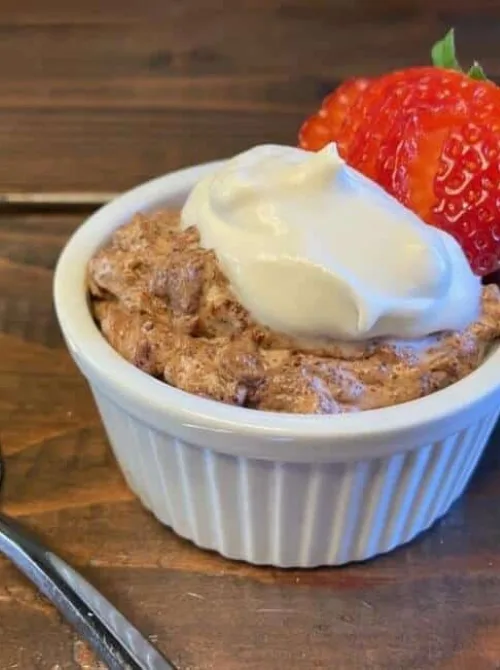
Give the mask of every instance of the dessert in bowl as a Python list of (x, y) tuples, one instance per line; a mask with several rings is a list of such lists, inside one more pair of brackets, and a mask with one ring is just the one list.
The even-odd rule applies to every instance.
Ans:
[(483, 287), (452, 236), (426, 225), (370, 181), (346, 166), (331, 145), (316, 155), (288, 147), (258, 147), (227, 162), (194, 167), (151, 181), (121, 196), (92, 216), (74, 235), (60, 257), (55, 278), (55, 308), (70, 351), (91, 386), (116, 457), (131, 488), (161, 521), (197, 544), (236, 559), (282, 567), (332, 565), (369, 558), (408, 541), (443, 515), (465, 486), (499, 414), (499, 366), (500, 300), (497, 286)]

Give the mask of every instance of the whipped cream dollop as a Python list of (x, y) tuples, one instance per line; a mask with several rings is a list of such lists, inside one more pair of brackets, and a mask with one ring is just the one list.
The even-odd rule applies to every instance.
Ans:
[(458, 243), (448, 233), (427, 225), (376, 184), (350, 167), (340, 157), (333, 143), (316, 154), (292, 147), (272, 145), (257, 146), (228, 161), (194, 187), (182, 211), (182, 227), (197, 226), (202, 246), (214, 250), (236, 296), (257, 321), (275, 330), (300, 338), (353, 341), (383, 336), (410, 339), (419, 338), (438, 331), (463, 329), (478, 316), (481, 282), (473, 273)]

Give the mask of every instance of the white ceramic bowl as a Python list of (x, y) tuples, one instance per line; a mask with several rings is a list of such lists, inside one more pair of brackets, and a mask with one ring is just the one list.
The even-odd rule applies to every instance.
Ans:
[(500, 349), (495, 350), (481, 367), (462, 381), (422, 399), (390, 408), (338, 416), (299, 416), (237, 408), (190, 395), (153, 379), (128, 363), (109, 346), (92, 320), (87, 301), (85, 278), (87, 261), (116, 228), (128, 221), (134, 213), (164, 206), (179, 207), (196, 181), (216, 166), (217, 162), (176, 172), (139, 186), (97, 211), (74, 234), (61, 255), (55, 274), (55, 303), (59, 322), (71, 354), (90, 384), (117, 459), (131, 488), (159, 520), (203, 548), (213, 549), (230, 558), (284, 567), (334, 565), (367, 559), (409, 541), (443, 515), (465, 487), (500, 413)]

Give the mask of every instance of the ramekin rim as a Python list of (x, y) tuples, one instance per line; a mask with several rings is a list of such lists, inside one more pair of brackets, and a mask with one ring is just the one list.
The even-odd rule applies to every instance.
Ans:
[(264, 438), (291, 438), (314, 440), (361, 439), (410, 429), (439, 421), (464, 410), (499, 390), (500, 381), (495, 373), (500, 362), (500, 347), (493, 351), (480, 367), (461, 380), (446, 388), (419, 399), (385, 408), (337, 415), (301, 415), (271, 412), (233, 406), (187, 393), (157, 380), (134, 367), (113, 350), (102, 335), (94, 322), (88, 306), (85, 282), (85, 270), (89, 259), (115, 228), (135, 211), (146, 209), (160, 199), (166, 187), (173, 191), (194, 182), (200, 176), (222, 162), (213, 161), (172, 172), (145, 182), (124, 193), (92, 214), (74, 233), (65, 246), (58, 260), (54, 277), (54, 302), (59, 323), (68, 345), (73, 354), (93, 375), (134, 403), (169, 416), (184, 425), (193, 426), (203, 425), (209, 429), (250, 434), (260, 434)]

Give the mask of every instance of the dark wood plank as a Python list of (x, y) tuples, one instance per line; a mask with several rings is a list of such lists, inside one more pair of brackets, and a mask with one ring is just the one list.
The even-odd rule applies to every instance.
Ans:
[[(60, 248), (83, 215), (61, 214), (0, 217), (0, 294), (5, 308), (0, 327), (0, 424), (7, 473), (2, 490), (3, 509), (20, 518), (57, 552), (80, 569), (184, 670), (270, 670), (315, 668), (441, 670), (488, 669), (497, 667), (500, 648), (500, 482), (499, 434), (495, 437), (466, 495), (439, 525), (412, 544), (376, 561), (346, 568), (307, 571), (263, 569), (225, 560), (211, 553), (201, 551), (164, 528), (143, 509), (125, 485), (109, 449), (88, 389), (64, 350), (50, 304), (52, 271)], [(97, 670), (100, 666), (44, 599), (4, 560), (0, 558), (0, 668)]]
[[(35, 184), (37, 190), (119, 190), (133, 186), (138, 182), (176, 168), (230, 155), (257, 142), (294, 142), (297, 123), (288, 115), (275, 115), (221, 112), (212, 114), (202, 111), (180, 110), (171, 112), (157, 111), (116, 113), (112, 110), (52, 110), (41, 111), (23, 110), (7, 112), (0, 111), (0, 145), (7, 154), (23, 156), (24, 171), (15, 171), (6, 164), (0, 167), (0, 190), (32, 190)], [(21, 134), (11, 134), (12, 126), (22, 129)], [(230, 128), (231, 132), (224, 132), (224, 128)]]
[(376, 2), (368, 0), (310, 0), (306, 3), (302, 0), (240, 0), (232, 7), (217, 0), (184, 0), (180, 2), (172, 0), (162, 3), (151, 0), (130, 0), (126, 3), (116, 0), (108, 0), (105, 4), (98, 0), (69, 4), (63, 0), (46, 0), (42, 5), (36, 0), (25, 0), (21, 5), (15, 0), (3, 0), (0, 9), (0, 20), (16, 25), (27, 23), (45, 24), (52, 23), (89, 23), (101, 25), (108, 23), (125, 23), (133, 21), (150, 22), (154, 19), (168, 20), (187, 13), (193, 20), (198, 16), (225, 16), (233, 12), (246, 14), (257, 13), (261, 15), (288, 14), (311, 17), (335, 17), (337, 21), (358, 23), (362, 20), (385, 21), (391, 18), (403, 17), (434, 16), (446, 11), (452, 11), (458, 16), (498, 16), (499, 8), (495, 0), (478, 0), (473, 4), (465, 0), (388, 0)]
[(402, 66), (428, 62), (431, 43), (450, 25), (457, 25), (460, 53), (465, 62), (480, 57), (491, 76), (500, 76), (496, 22), (500, 13), (500, 4), (483, 0), (478, 3), (421, 0), (384, 2), (337, 0), (292, 1), (278, 0), (245, 0), (230, 7), (217, 1), (185, 0), (181, 2), (85, 2), (67, 3), (60, 0), (19, 2), (0, 3), (0, 151), (9, 158), (0, 162), (0, 190), (121, 190), (152, 176), (194, 162), (225, 156), (261, 142), (295, 142), (299, 123), (340, 79), (355, 74), (375, 74)]

